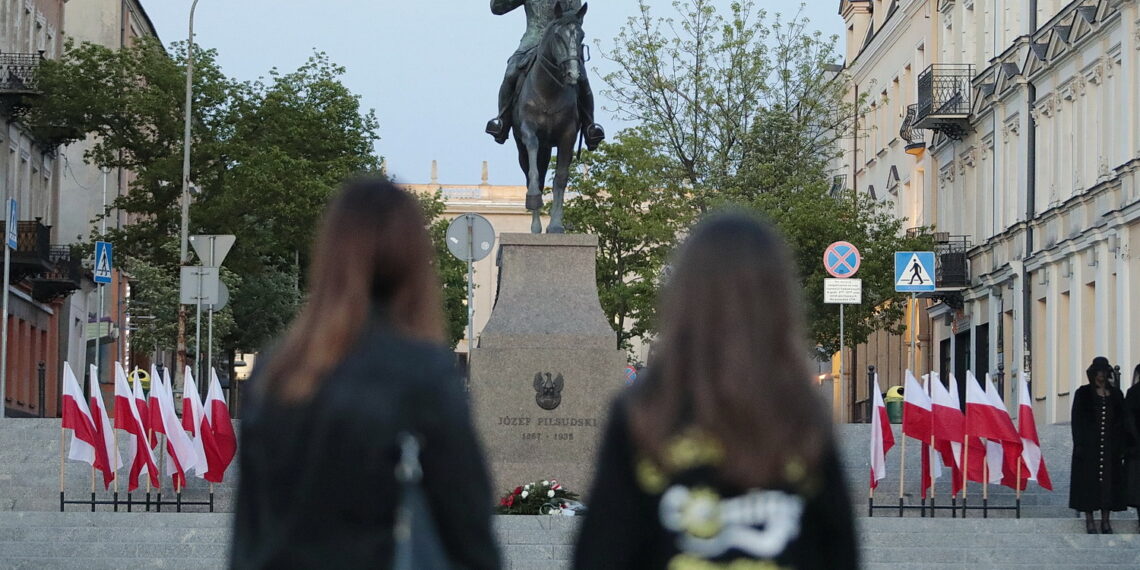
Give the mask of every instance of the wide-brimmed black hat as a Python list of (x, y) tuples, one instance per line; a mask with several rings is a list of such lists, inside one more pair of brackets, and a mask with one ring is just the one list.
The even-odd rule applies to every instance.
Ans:
[(1086, 371), (1089, 381), (1092, 382), (1095, 376), (1098, 371), (1104, 371), (1106, 374), (1106, 378), (1111, 378), (1114, 371), (1107, 358), (1102, 356), (1099, 356), (1094, 358), (1090, 366)]

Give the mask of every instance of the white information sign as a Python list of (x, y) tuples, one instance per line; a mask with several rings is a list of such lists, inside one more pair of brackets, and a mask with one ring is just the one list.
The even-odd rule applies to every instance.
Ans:
[(828, 304), (862, 304), (862, 294), (861, 279), (853, 278), (824, 278), (824, 302)]

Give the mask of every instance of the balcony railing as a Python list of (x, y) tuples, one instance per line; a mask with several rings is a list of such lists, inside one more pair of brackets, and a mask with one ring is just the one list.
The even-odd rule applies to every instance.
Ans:
[[(52, 265), (51, 259), (50, 228), (37, 220), (33, 221), (19, 221), (17, 227), (17, 248), (12, 252), (11, 259), (12, 264), (11, 283), (16, 283), (32, 275), (37, 275), (51, 269)], [(0, 236), (6, 235), (6, 222), (0, 221)]]
[(958, 235), (952, 236), (944, 232), (935, 232), (936, 274), (936, 285), (940, 289), (968, 288), (970, 284), (970, 278), (969, 265), (967, 253), (971, 245), (967, 235)]
[(43, 58), (43, 52), (35, 53), (0, 53), (0, 95), (15, 94), (20, 95), (24, 94), (37, 93), (36, 84), (36, 79), (39, 66)]
[(921, 155), (926, 146), (922, 130), (914, 126), (917, 115), (918, 103), (908, 105), (907, 112), (899, 132), (900, 138), (907, 142), (905, 149), (908, 154), (917, 155)]
[(914, 127), (944, 132), (949, 138), (960, 139), (966, 132), (972, 107), (972, 82), (974, 75), (974, 66), (969, 64), (932, 64), (918, 76), (918, 99)]
[(81, 256), (70, 246), (52, 245), (50, 249), (50, 260), (52, 267), (43, 273), (32, 277), (33, 297), (42, 302), (50, 302), (56, 299), (64, 297), (81, 287), (83, 272)]

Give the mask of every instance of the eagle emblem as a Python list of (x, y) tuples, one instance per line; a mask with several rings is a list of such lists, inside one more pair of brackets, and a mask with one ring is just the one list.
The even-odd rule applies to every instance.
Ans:
[(534, 388), (536, 391), (536, 401), (539, 407), (545, 410), (554, 410), (561, 404), (561, 394), (564, 384), (564, 379), (561, 373), (554, 377), (549, 372), (545, 373), (539, 372), (534, 377)]

